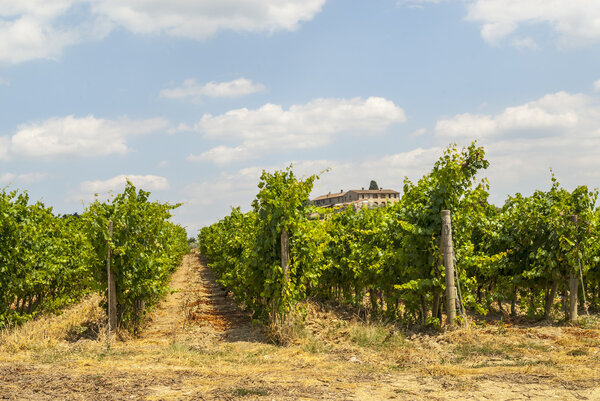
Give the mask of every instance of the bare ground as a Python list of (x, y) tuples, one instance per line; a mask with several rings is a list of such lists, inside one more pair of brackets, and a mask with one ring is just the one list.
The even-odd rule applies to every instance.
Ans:
[(189, 254), (173, 277), (171, 287), (175, 290), (153, 311), (140, 337), (115, 341), (107, 348), (102, 327), (97, 324), (103, 315), (94, 296), (60, 316), (41, 319), (0, 335), (0, 400), (235, 400), (239, 399), (278, 400), (544, 400), (600, 400), (600, 329), (597, 321), (577, 326), (489, 324), (431, 335), (417, 334), (405, 336), (390, 326), (358, 321), (331, 307), (314, 303), (304, 305), (307, 316), (304, 328), (299, 328), (292, 345), (278, 346), (268, 340), (261, 326), (253, 325), (250, 317), (237, 307), (196, 254)]

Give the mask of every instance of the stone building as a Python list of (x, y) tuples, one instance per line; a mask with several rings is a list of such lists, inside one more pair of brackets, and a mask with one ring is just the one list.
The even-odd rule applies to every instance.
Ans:
[(350, 190), (345, 192), (342, 190), (337, 193), (330, 193), (318, 197), (312, 200), (313, 204), (320, 207), (345, 207), (352, 205), (355, 207), (378, 207), (397, 202), (400, 199), (399, 192), (391, 189), (366, 190), (363, 188), (359, 190)]

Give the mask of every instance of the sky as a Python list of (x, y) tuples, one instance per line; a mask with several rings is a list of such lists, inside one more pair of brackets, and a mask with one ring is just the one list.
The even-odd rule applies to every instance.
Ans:
[(0, 0), (0, 188), (25, 191), (59, 213), (81, 212), (97, 195), (102, 199), (123, 189), (127, 179), (152, 193), (152, 199), (184, 204), (174, 211), (174, 220), (187, 228), (189, 235), (229, 214), (231, 206), (249, 210), (261, 172), (292, 166), (300, 177), (326, 171), (316, 183), (312, 196), (365, 187), (374, 179), (380, 187), (401, 190), (405, 176), (415, 181), (428, 172), (449, 144), (467, 145), (475, 140), (485, 148), (490, 167), (480, 175), (490, 181), (490, 201), (501, 206), (508, 195), (549, 189), (552, 171), (565, 188), (600, 186), (600, 0), (53, 0)]

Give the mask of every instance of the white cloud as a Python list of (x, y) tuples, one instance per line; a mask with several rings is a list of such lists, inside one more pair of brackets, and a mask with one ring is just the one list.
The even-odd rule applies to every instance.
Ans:
[[(258, 191), (257, 187), (263, 167), (254, 166), (241, 169), (232, 173), (223, 172), (217, 177), (200, 182), (187, 185), (183, 190), (183, 205), (174, 212), (179, 221), (185, 221), (189, 229), (197, 230), (204, 226), (212, 223), (230, 213), (230, 208), (240, 206), (245, 211), (250, 210), (250, 203)], [(210, 194), (219, 194), (216, 197)]]
[(560, 181), (570, 188), (576, 185), (600, 186), (600, 158), (596, 155), (600, 145), (600, 98), (579, 94), (571, 94), (564, 92), (558, 92), (524, 104), (505, 108), (502, 112), (495, 115), (482, 115), (466, 113), (449, 119), (438, 121), (435, 131), (436, 138), (445, 145), (449, 140), (467, 143), (476, 138), (486, 148), (491, 165), (486, 174), (490, 180), (494, 202), (501, 204), (507, 195), (517, 192), (530, 193), (532, 189), (547, 189), (551, 183), (549, 169), (553, 168)]
[(41, 172), (35, 172), (31, 173), (18, 174), (10, 173), (6, 173), (0, 174), (0, 183), (4, 184), (14, 182), (20, 182), (26, 184), (30, 184), (38, 182), (43, 180), (50, 176), (49, 174)]
[(279, 30), (295, 30), (301, 22), (311, 20), (322, 8), (326, 0), (175, 0), (170, 1), (156, 0), (98, 0), (93, 3), (94, 12), (104, 15), (120, 25), (135, 33), (142, 34), (151, 34), (164, 33), (168, 35), (200, 39), (204, 39), (222, 30), (245, 31), (254, 32), (258, 31), (273, 32)]
[(78, 192), (73, 192), (65, 198), (67, 201), (76, 202), (83, 200), (91, 202), (97, 194), (99, 199), (107, 199), (111, 193), (121, 193), (125, 187), (128, 180), (134, 184), (138, 189), (142, 189), (146, 191), (156, 191), (167, 190), (170, 186), (167, 178), (161, 176), (149, 175), (138, 175), (130, 174), (128, 175), (119, 175), (106, 180), (85, 181), (81, 183)]
[(27, 1), (15, 2), (5, 0), (0, 3), (0, 60), (16, 63), (35, 58), (50, 58), (59, 54), (62, 47), (75, 41), (67, 32), (55, 30), (52, 25), (53, 20), (65, 12), (69, 5), (62, 2)]
[(556, 0), (475, 0), (467, 5), (468, 13), (466, 19), (482, 23), (481, 32), (483, 39), (489, 43), (497, 43), (514, 33), (522, 26), (541, 23), (550, 25), (560, 36), (563, 43), (570, 45), (577, 45), (600, 41), (600, 2), (589, 0), (574, 1)]
[(12, 173), (4, 173), (0, 174), (0, 184), (5, 184), (14, 181), (16, 177), (16, 175)]
[(427, 133), (427, 129), (425, 128), (421, 128), (416, 130), (411, 134), (411, 137), (417, 137), (425, 135)]
[(547, 95), (538, 100), (518, 106), (506, 108), (503, 112), (495, 116), (465, 113), (446, 120), (438, 121), (435, 128), (436, 137), (447, 138), (482, 138), (506, 135), (519, 135), (523, 133), (548, 136), (574, 129), (580, 126), (581, 122), (591, 118), (595, 120), (600, 109), (597, 108), (597, 101), (585, 95), (579, 94), (574, 95), (564, 92)]
[(111, 191), (118, 191), (124, 188), (128, 180), (141, 189), (148, 190), (164, 190), (169, 188), (168, 180), (164, 177), (152, 175), (119, 175), (107, 180), (85, 181), (81, 183), (80, 188), (84, 193), (103, 193)]
[(385, 174), (386, 178), (398, 180), (398, 177), (421, 175), (425, 174), (433, 165), (438, 158), (442, 155), (443, 149), (440, 147), (425, 148), (417, 148), (413, 150), (390, 155), (386, 155), (375, 160), (366, 160), (362, 162), (361, 167), (373, 174)]
[[(233, 172), (223, 172), (217, 177), (197, 183), (192, 183), (184, 188), (183, 206), (175, 211), (178, 219), (185, 220), (192, 230), (196, 230), (221, 218), (230, 213), (230, 208), (240, 206), (245, 211), (250, 210), (252, 201), (259, 190), (257, 186), (263, 170), (272, 171), (286, 168), (286, 164), (268, 165), (246, 167)], [(308, 161), (294, 162), (294, 173), (300, 177), (312, 175), (339, 163), (322, 160)], [(212, 196), (208, 194), (219, 194), (219, 196)]]
[(178, 127), (173, 127), (168, 129), (167, 132), (169, 135), (173, 135), (178, 133), (180, 132), (193, 131), (193, 127), (190, 126), (184, 123), (181, 123), (176, 126)]
[[(279, 30), (294, 30), (303, 22), (311, 20), (320, 11), (326, 0), (174, 0), (170, 1), (156, 0), (15, 0), (0, 0), (0, 62), (18, 63), (39, 58), (58, 59), (65, 47), (92, 40), (102, 39), (119, 25), (136, 34), (159, 34), (196, 39), (205, 39), (222, 30), (261, 32), (273, 32)], [(77, 13), (77, 24), (73, 25), (69, 13)]]
[(34, 157), (75, 156), (96, 156), (114, 154), (125, 154), (128, 150), (126, 140), (128, 136), (153, 132), (166, 128), (168, 124), (166, 120), (159, 118), (143, 120), (133, 120), (125, 118), (118, 120), (111, 120), (96, 118), (92, 116), (77, 118), (71, 115), (66, 117), (55, 117), (42, 122), (29, 123), (20, 125), (16, 133), (8, 140), (0, 140), (0, 157), (9, 155)]
[(211, 162), (220, 166), (222, 166), (234, 162), (245, 161), (257, 158), (258, 155), (243, 147), (235, 147), (235, 148), (224, 146), (218, 146), (198, 155), (190, 155), (186, 160), (194, 162)]
[(438, 121), (435, 128), (435, 134), (439, 137), (459, 138), (464, 137), (468, 138), (475, 137), (485, 137), (490, 135), (490, 133), (494, 131), (495, 125), (491, 116), (487, 115), (479, 115), (466, 113), (455, 116), (451, 119)]
[(222, 146), (210, 150), (197, 158), (218, 161), (222, 164), (237, 157), (252, 157), (261, 152), (276, 148), (295, 149), (305, 149), (321, 147), (330, 143), (336, 135), (351, 133), (366, 135), (380, 133), (388, 129), (390, 125), (406, 121), (404, 111), (389, 100), (378, 97), (370, 97), (365, 100), (360, 98), (346, 99), (320, 98), (302, 105), (294, 105), (285, 111), (282, 106), (268, 103), (256, 110), (242, 109), (232, 110), (216, 117), (206, 113), (195, 127), (209, 138), (227, 139), (241, 141), (240, 145), (233, 148)]
[(34, 173), (30, 173), (20, 174), (18, 176), (18, 180), (21, 182), (28, 184), (39, 182), (49, 177), (49, 173), (39, 172), (32, 172)]
[[(223, 172), (216, 178), (207, 180), (197, 184), (191, 184), (185, 187), (184, 191), (187, 196), (183, 203), (191, 205), (199, 204), (203, 205), (220, 204), (224, 210), (232, 206), (236, 206), (241, 205), (248, 206), (250, 202), (241, 202), (240, 199), (246, 199), (257, 191), (258, 179), (263, 168), (258, 167), (247, 167), (232, 173)], [(206, 196), (210, 193), (218, 193), (220, 197)], [(227, 204), (225, 205), (218, 199), (223, 199)]]
[(60, 56), (63, 48), (85, 41), (101, 39), (107, 35), (113, 27), (103, 16), (94, 15), (88, 15), (75, 25), (68, 25), (64, 20), (66, 15), (72, 10), (86, 1), (70, 0), (30, 0), (22, 1), (0, 0), (0, 62), (17, 63), (40, 58), (55, 59)]
[(396, 5), (415, 4), (437, 4), (441, 1), (439, 0), (398, 0)]
[(239, 78), (232, 81), (218, 83), (213, 81), (205, 84), (200, 84), (194, 79), (186, 79), (179, 88), (165, 89), (160, 92), (161, 97), (172, 99), (184, 99), (199, 102), (202, 97), (225, 98), (232, 98), (239, 97), (263, 91), (267, 88), (259, 83), (254, 83), (250, 80), (243, 78)]
[(6, 79), (2, 77), (0, 77), (0, 86), (10, 86), (10, 82)]
[(599, 92), (600, 92), (600, 78), (599, 80), (595, 81), (593, 85), (594, 89), (594, 91)]
[(399, 6), (406, 6), (404, 7), (423, 9), (425, 5), (430, 4), (437, 4), (441, 1), (439, 0), (399, 0), (395, 3)]
[(530, 37), (527, 37), (523, 38), (518, 38), (514, 40), (512, 44), (516, 49), (521, 50), (538, 50), (539, 48), (538, 44)]

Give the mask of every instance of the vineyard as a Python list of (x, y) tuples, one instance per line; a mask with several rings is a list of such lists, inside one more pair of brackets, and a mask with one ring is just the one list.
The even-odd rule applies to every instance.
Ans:
[(218, 222), (202, 229), (199, 235), (200, 250), (207, 258), (219, 281), (258, 319), (274, 321), (289, 313), (299, 301), (309, 298), (333, 300), (409, 326), (417, 324), (438, 327), (444, 323), (445, 270), (440, 247), (442, 228), (441, 211), (450, 210), (452, 219), (459, 319), (466, 319), (467, 312), (486, 315), (491, 308), (496, 308), (508, 318), (519, 315), (534, 318), (564, 317), (575, 321), (579, 315), (600, 308), (600, 251), (598, 237), (600, 212), (595, 206), (598, 192), (581, 185), (571, 191), (562, 188), (553, 175), (549, 191), (536, 190), (529, 198), (518, 194), (509, 197), (501, 208), (488, 203), (489, 182), (477, 179), (477, 174), (489, 166), (484, 149), (473, 144), (463, 149), (450, 145), (430, 171), (417, 182), (404, 181), (404, 194), (398, 203), (382, 208), (356, 210), (352, 208), (324, 211), (311, 205), (308, 198), (317, 174), (302, 180), (295, 176), (291, 166), (284, 171), (264, 172), (258, 185), (259, 190), (250, 212), (242, 213), (239, 208)]
[[(250, 213), (234, 208), (229, 216), (199, 232), (199, 251), (189, 251), (184, 229), (168, 221), (175, 205), (149, 201), (149, 193), (128, 184), (124, 191), (105, 202), (95, 201), (81, 215), (59, 216), (40, 203), (31, 204), (26, 193), (2, 191), (0, 264), (1, 268), (0, 398), (36, 400), (71, 399), (97, 400), (170, 399), (380, 400), (385, 399), (596, 399), (600, 397), (598, 316), (566, 323), (589, 311), (596, 314), (599, 307), (596, 192), (580, 186), (569, 193), (554, 180), (548, 192), (537, 191), (530, 197), (514, 195), (501, 209), (487, 203), (487, 182), (475, 180), (477, 173), (488, 166), (483, 149), (473, 146), (465, 148), (449, 147), (430, 173), (415, 183), (406, 181), (402, 200), (385, 208), (325, 210), (314, 207), (307, 201), (317, 175), (300, 180), (290, 168), (263, 174)], [(440, 330), (448, 321), (445, 265), (449, 259), (456, 268), (457, 322), (455, 330)], [(442, 211), (451, 210), (454, 263), (447, 248)], [(111, 339), (107, 316), (113, 291), (120, 335)]]
[[(167, 283), (173, 270), (178, 266), (183, 255), (188, 252), (186, 231), (182, 228), (168, 221), (174, 206), (148, 201), (149, 193), (136, 188), (129, 182), (123, 193), (106, 202), (94, 201), (82, 215), (57, 216), (41, 203), (30, 204), (28, 194), (1, 190), (0, 200), (0, 328), (28, 320), (43, 312), (52, 312), (71, 304), (90, 292), (107, 293), (107, 251), (109, 247), (114, 250), (110, 258), (111, 270), (115, 279), (117, 316), (120, 325), (134, 329), (144, 313), (145, 307), (154, 305), (167, 291)], [(110, 237), (108, 231), (109, 221), (114, 225), (114, 233)]]

